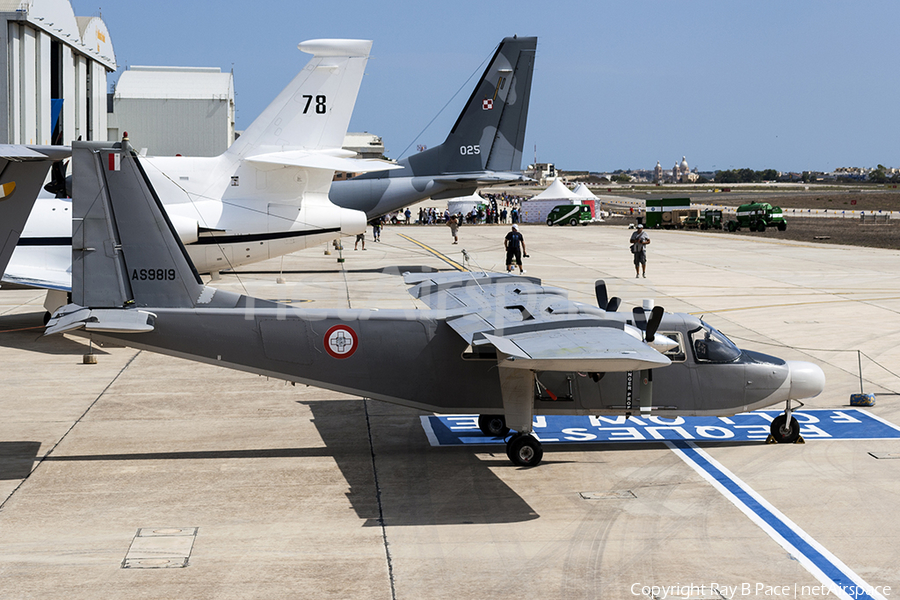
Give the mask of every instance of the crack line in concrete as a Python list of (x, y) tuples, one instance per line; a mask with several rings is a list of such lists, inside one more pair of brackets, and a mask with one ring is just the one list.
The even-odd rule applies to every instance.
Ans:
[(368, 408), (368, 399), (364, 397), (364, 405), (372, 465), (377, 504), (378, 506), (378, 521), (381, 528), (383, 543), (385, 550), (392, 600), (397, 600), (391, 555), (386, 532), (381, 494), (381, 490), (379, 482), (375, 457), (374, 445)]

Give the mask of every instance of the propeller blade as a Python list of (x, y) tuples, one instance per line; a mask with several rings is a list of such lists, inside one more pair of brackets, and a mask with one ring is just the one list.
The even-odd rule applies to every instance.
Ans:
[(664, 309), (660, 306), (655, 306), (652, 311), (647, 327), (646, 334), (646, 342), (653, 342), (657, 330), (660, 324), (664, 314)]
[(633, 308), (633, 318), (635, 326), (642, 331), (646, 331), (646, 324), (647, 326), (646, 316), (643, 308), (637, 306)]
[(51, 180), (44, 186), (44, 190), (52, 194), (57, 198), (66, 198), (71, 197), (71, 177), (66, 177), (66, 171), (68, 162), (60, 160), (53, 163), (50, 170), (51, 176)]
[(606, 309), (604, 309), (608, 312), (616, 312), (621, 303), (621, 299), (617, 297), (611, 297)]
[(604, 280), (597, 280), (595, 283), (595, 294), (597, 301), (598, 307), (604, 310), (608, 310), (608, 306), (609, 302), (606, 285)]

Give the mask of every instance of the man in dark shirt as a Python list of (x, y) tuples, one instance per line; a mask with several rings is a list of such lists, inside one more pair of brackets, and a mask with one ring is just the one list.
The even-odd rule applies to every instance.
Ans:
[(526, 273), (523, 268), (522, 257), (523, 253), (527, 255), (523, 236), (518, 230), (518, 226), (513, 224), (510, 231), (506, 236), (504, 242), (504, 246), (507, 252), (506, 261), (507, 272), (512, 272), (513, 258), (518, 266), (521, 274)]

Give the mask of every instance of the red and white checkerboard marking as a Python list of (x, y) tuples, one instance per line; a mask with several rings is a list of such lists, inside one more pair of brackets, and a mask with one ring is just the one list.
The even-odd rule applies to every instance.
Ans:
[(493, 108), (493, 99), (484, 99), (483, 102), (483, 110), (492, 110)]

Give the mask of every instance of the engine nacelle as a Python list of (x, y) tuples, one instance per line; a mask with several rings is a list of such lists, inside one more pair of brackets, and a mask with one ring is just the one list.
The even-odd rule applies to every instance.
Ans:
[(182, 243), (186, 245), (192, 244), (197, 242), (199, 238), (199, 223), (197, 220), (169, 213), (168, 217)]

